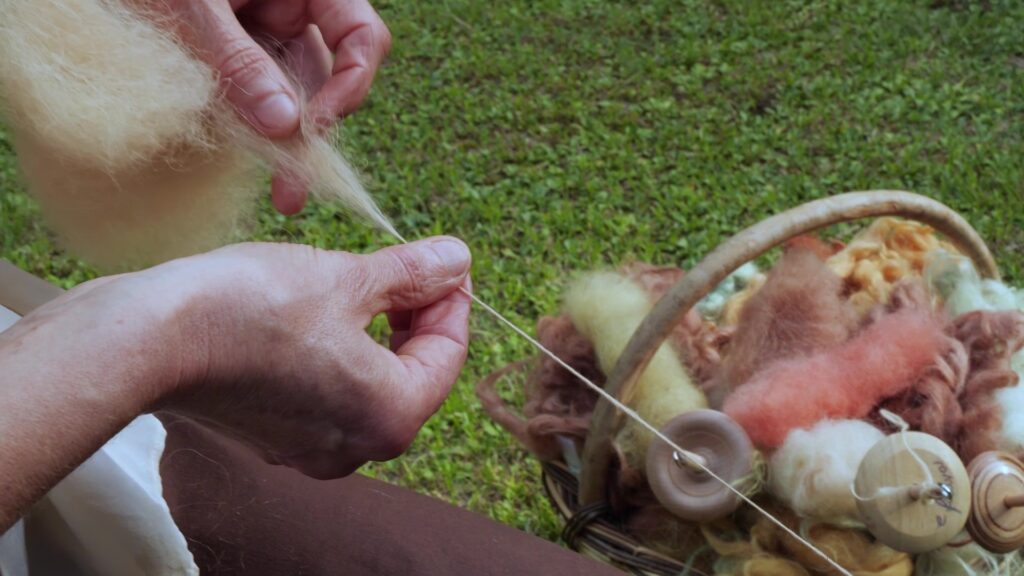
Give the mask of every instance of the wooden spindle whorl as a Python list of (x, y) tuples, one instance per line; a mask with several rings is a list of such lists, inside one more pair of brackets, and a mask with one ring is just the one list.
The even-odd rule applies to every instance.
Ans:
[(889, 436), (879, 442), (866, 454), (859, 467), (855, 482), (858, 509), (869, 531), (880, 541), (894, 549), (911, 553), (922, 553), (937, 549), (949, 542), (961, 532), (968, 520), (971, 501), (970, 483), (967, 472), (960, 459), (950, 447), (934, 436), (918, 432), (901, 432)]
[(972, 490), (971, 512), (967, 526), (970, 533), (977, 544), (994, 553), (1009, 553), (1024, 546), (1024, 463), (1006, 452), (990, 451), (979, 455), (972, 460), (968, 468)]
[[(646, 454), (646, 470), (648, 481), (656, 497), (665, 508), (681, 519), (698, 522), (706, 522), (722, 518), (735, 510), (742, 500), (738, 495), (699, 467), (693, 465), (676, 453), (675, 449), (660, 439), (654, 439)], [(680, 447), (700, 457), (703, 464), (717, 476), (740, 491), (747, 487), (754, 474), (755, 448), (743, 429), (729, 417), (718, 411), (701, 409), (680, 414), (668, 422), (661, 431)]]

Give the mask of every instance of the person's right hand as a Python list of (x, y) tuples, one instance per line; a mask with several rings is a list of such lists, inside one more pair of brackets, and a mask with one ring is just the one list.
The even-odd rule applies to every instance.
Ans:
[[(67, 341), (64, 345), (98, 346), (124, 363), (139, 364), (149, 383), (133, 390), (148, 399), (133, 404), (145, 410), (161, 409), (191, 417), (250, 444), (269, 462), (288, 465), (317, 478), (346, 476), (367, 461), (391, 459), (405, 450), (425, 421), (438, 409), (455, 381), (467, 355), (469, 298), (457, 288), (469, 286), (470, 254), (462, 242), (449, 238), (434, 238), (360, 255), (282, 244), (241, 244), (170, 262), (144, 271), (102, 279), (80, 286), (26, 318), (26, 330), (36, 321), (57, 317), (63, 326), (62, 331), (102, 333), (104, 343)], [(379, 345), (365, 332), (373, 317), (387, 312), (393, 330), (390, 348)]]

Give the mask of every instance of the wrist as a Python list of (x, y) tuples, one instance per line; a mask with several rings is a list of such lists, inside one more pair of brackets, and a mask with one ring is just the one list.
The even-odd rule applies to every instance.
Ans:
[(0, 406), (18, 408), (3, 411), (0, 420), (0, 491), (0, 532), (20, 516), (36, 500), (141, 413), (146, 412), (169, 379), (170, 370), (160, 315), (140, 307), (131, 295), (139, 288), (128, 276), (97, 281), (70, 292), (28, 315), (0, 337)]

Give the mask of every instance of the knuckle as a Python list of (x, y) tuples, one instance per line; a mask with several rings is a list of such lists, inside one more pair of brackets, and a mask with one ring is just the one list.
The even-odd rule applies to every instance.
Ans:
[(260, 48), (245, 39), (240, 38), (229, 41), (222, 49), (215, 65), (223, 78), (235, 83), (246, 83), (264, 72), (266, 59), (265, 54)]
[(413, 256), (407, 251), (398, 250), (391, 253), (391, 257), (394, 261), (394, 267), (401, 276), (401, 283), (409, 294), (420, 294), (424, 289), (425, 285), (425, 281), (428, 271), (423, 262)]

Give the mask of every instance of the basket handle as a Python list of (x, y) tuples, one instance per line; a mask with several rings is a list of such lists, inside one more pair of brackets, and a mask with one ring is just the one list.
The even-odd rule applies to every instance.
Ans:
[[(983, 277), (999, 279), (999, 272), (993, 257), (979, 235), (964, 218), (948, 207), (930, 198), (903, 191), (872, 191), (847, 193), (809, 202), (764, 220), (733, 236), (705, 257), (660, 299), (633, 334), (608, 379), (605, 390), (616, 398), (628, 397), (639, 376), (675, 326), (694, 305), (737, 268), (791, 238), (837, 223), (869, 217), (886, 216), (901, 216), (929, 225), (944, 235), (958, 249), (971, 258)], [(622, 417), (608, 401), (600, 399), (592, 416), (591, 429), (584, 445), (580, 500), (584, 505), (604, 499), (611, 440)]]

